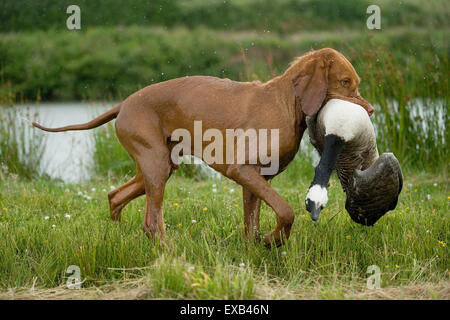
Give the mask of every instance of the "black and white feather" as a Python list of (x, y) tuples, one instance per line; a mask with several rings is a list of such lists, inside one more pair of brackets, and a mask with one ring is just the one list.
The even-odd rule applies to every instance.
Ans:
[[(346, 209), (355, 222), (365, 225), (372, 225), (388, 211), (395, 209), (402, 188), (403, 180), (401, 168), (397, 158), (391, 153), (384, 153), (380, 157), (377, 148), (374, 128), (366, 111), (361, 106), (342, 100), (330, 99), (315, 118), (307, 118), (308, 130), (311, 142), (322, 157), (321, 162), (316, 170), (316, 175), (315, 179), (318, 183), (313, 182), (307, 197), (306, 204), (311, 203), (310, 193), (317, 185), (325, 183), (319, 178), (325, 171), (321, 167), (333, 166), (336, 170), (342, 186), (346, 194)], [(328, 154), (336, 155), (336, 161), (332, 164), (333, 157)]]

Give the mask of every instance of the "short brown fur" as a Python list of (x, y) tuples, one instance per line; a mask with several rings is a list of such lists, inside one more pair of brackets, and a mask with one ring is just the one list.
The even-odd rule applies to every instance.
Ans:
[[(279, 174), (292, 161), (299, 148), (300, 141), (306, 128), (305, 116), (314, 116), (329, 98), (339, 98), (359, 104), (371, 115), (373, 108), (359, 95), (358, 88), (360, 80), (351, 63), (340, 53), (332, 49), (327, 48), (310, 52), (294, 61), (285, 73), (265, 83), (255, 82), (239, 82), (207, 76), (195, 76), (179, 78), (148, 86), (131, 95), (116, 107), (86, 124), (76, 125), (53, 129), (34, 124), (37, 128), (53, 132), (91, 129), (116, 118), (116, 132), (119, 140), (137, 164), (137, 175), (131, 180), (108, 194), (112, 220), (120, 220), (120, 214), (125, 205), (138, 196), (146, 194), (146, 210), (143, 225), (144, 232), (148, 235), (165, 237), (162, 207), (165, 185), (176, 165), (171, 160), (170, 154), (174, 144), (170, 142), (171, 133), (176, 129), (185, 128), (193, 135), (193, 120), (201, 120), (204, 130), (211, 128), (219, 129), (225, 137), (225, 129), (279, 129)], [(277, 214), (277, 227), (263, 238), (267, 247), (273, 244), (279, 246), (289, 237), (294, 218), (293, 208), (267, 183), (272, 176), (260, 175), (261, 164), (235, 164), (210, 164), (213, 168), (243, 187), (245, 234), (250, 239), (259, 239), (259, 223), (260, 199), (264, 200)]]

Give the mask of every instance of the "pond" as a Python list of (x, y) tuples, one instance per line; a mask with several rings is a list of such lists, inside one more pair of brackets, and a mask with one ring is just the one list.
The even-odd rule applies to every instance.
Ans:
[[(53, 178), (58, 178), (68, 183), (76, 183), (88, 179), (92, 173), (94, 142), (94, 130), (72, 131), (60, 133), (46, 133), (46, 144), (41, 164), (41, 170)], [(57, 127), (70, 124), (83, 123), (88, 121), (116, 105), (114, 102), (76, 102), (60, 103), (47, 103), (15, 105), (19, 115), (18, 120), (23, 126), (30, 126), (31, 120), (39, 119), (39, 123), (48, 127)], [(411, 101), (408, 107), (409, 116), (413, 119), (420, 115), (420, 120), (415, 122), (418, 127), (417, 130), (423, 130), (429, 132), (427, 126), (427, 118), (438, 117), (436, 132), (441, 134), (446, 131), (447, 114), (444, 100), (429, 102), (415, 99)], [(301, 144), (301, 152), (307, 155), (314, 166), (319, 162), (319, 156), (309, 144), (309, 140), (306, 135)], [(371, 120), (375, 122), (375, 130), (378, 132), (376, 122), (383, 122), (384, 115), (375, 113)], [(397, 106), (395, 100), (392, 104), (395, 113)], [(209, 173), (214, 174), (212, 169), (204, 167)], [(380, 110), (379, 106), (374, 105), (376, 110)], [(35, 119), (29, 114), (36, 114)], [(376, 121), (374, 121), (374, 117), (379, 117)]]
[[(93, 162), (92, 153), (95, 148), (93, 130), (86, 131), (71, 131), (59, 133), (44, 133), (46, 136), (46, 144), (41, 162), (41, 170), (53, 178), (59, 178), (68, 183), (75, 183), (88, 179), (91, 174), (91, 170)], [(57, 127), (72, 124), (86, 122), (110, 108), (114, 106), (112, 103), (84, 103), (75, 102), (71, 103), (46, 103), (19, 105), (16, 106), (19, 113), (19, 121), (25, 126), (30, 126), (31, 116), (35, 114), (38, 122), (43, 125), (49, 127)]]

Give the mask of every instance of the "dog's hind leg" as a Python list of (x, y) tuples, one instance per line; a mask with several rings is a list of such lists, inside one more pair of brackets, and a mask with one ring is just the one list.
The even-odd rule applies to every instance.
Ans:
[(142, 171), (142, 174), (145, 187), (146, 201), (146, 210), (143, 225), (143, 230), (147, 236), (151, 236), (153, 237), (160, 236), (163, 241), (165, 238), (165, 232), (163, 216), (163, 202), (165, 187), (166, 183), (170, 176), (172, 169), (170, 161), (169, 150), (166, 145), (151, 146), (151, 148), (141, 150), (137, 159), (138, 164)]
[(163, 216), (163, 201), (166, 182), (169, 178), (173, 168), (171, 161), (169, 148), (167, 145), (167, 136), (165, 135), (157, 114), (148, 108), (142, 109), (140, 105), (132, 104), (132, 100), (129, 105), (125, 103), (115, 123), (117, 136), (119, 140), (134, 160), (139, 168), (144, 186), (146, 199), (146, 210), (142, 228), (146, 235), (155, 237), (159, 235), (164, 241), (165, 235)]
[(137, 172), (136, 176), (123, 185), (112, 191), (108, 195), (109, 202), (110, 208), (110, 216), (113, 221), (121, 221), (121, 211), (129, 202), (138, 197), (145, 194), (145, 190), (143, 178), (139, 168), (137, 168)]

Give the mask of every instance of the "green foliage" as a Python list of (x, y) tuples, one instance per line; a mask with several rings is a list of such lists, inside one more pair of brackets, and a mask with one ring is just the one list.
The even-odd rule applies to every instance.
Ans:
[[(368, 100), (379, 105), (373, 117), (373, 121), (376, 125), (378, 146), (381, 152), (389, 151), (394, 152), (404, 165), (424, 169), (429, 167), (432, 162), (437, 168), (448, 167), (449, 152), (448, 148), (449, 134), (447, 129), (449, 122), (449, 115), (448, 108), (450, 100), (449, 89), (449, 76), (450, 66), (448, 56), (449, 49), (444, 41), (433, 46), (425, 46), (420, 52), (410, 48), (406, 53), (401, 49), (403, 45), (393, 43), (391, 47), (372, 38), (368, 41), (373, 49), (365, 50), (362, 55), (355, 49), (349, 52), (350, 58), (360, 72), (362, 80), (361, 91)], [(405, 43), (412, 40), (404, 35), (398, 38), (398, 43)]]
[[(8, 174), (12, 174), (27, 179), (31, 179), (38, 178), (41, 174), (41, 158), (44, 152), (45, 140), (43, 133), (33, 129), (29, 123), (24, 123), (22, 118), (19, 114), (19, 111), (12, 107), (0, 108), (0, 179), (2, 176), (1, 172)], [(28, 113), (26, 117), (29, 118), (36, 116)]]
[(202, 31), (192, 32), (182, 31), (169, 36), (156, 30), (134, 29), (127, 30), (94, 29), (85, 33), (67, 32), (61, 33), (55, 32), (18, 35), (2, 35), (0, 42), (0, 72), (11, 84), (11, 90), (26, 98), (34, 100), (38, 94), (44, 99), (61, 99), (65, 100), (86, 98), (95, 99), (118, 97), (123, 98), (129, 94), (147, 85), (183, 75), (202, 73), (211, 74), (218, 74), (223, 63), (221, 56), (228, 54), (226, 49), (222, 52), (213, 51), (220, 45), (220, 41), (214, 41), (213, 34)]
[(135, 165), (131, 158), (119, 142), (116, 136), (113, 125), (110, 123), (94, 131), (95, 150), (93, 155), (94, 159), (94, 170), (96, 174), (103, 177), (112, 175), (120, 177), (126, 176), (130, 177), (135, 175)]
[(60, 1), (46, 0), (5, 0), (0, 3), (0, 31), (64, 29), (67, 17), (66, 8), (73, 4), (80, 6), (82, 29), (98, 26), (155, 26), (174, 27), (182, 25), (191, 28), (202, 26), (215, 29), (234, 30), (254, 29), (259, 31), (268, 30), (275, 32), (295, 32), (301, 30), (327, 30), (337, 28), (364, 28), (367, 17), (366, 10), (369, 5), (377, 4), (381, 7), (383, 26), (387, 27), (402, 26), (449, 26), (449, 7), (445, 0), (419, 1), (395, 1), (377, 0), (373, 1), (363, 0), (354, 1), (342, 0), (227, 0), (194, 1), (190, 0), (135, 0), (131, 2), (120, 0), (64, 0)]
[[(45, 100), (122, 99), (138, 89), (150, 84), (182, 76), (203, 74), (240, 80), (269, 79), (274, 74), (283, 72), (293, 57), (300, 55), (312, 48), (331, 47), (338, 49), (348, 56), (363, 78), (361, 91), (378, 94), (373, 84), (380, 86), (386, 97), (397, 98), (401, 89), (404, 97), (425, 97), (444, 96), (448, 91), (448, 44), (446, 31), (424, 32), (420, 30), (396, 32), (351, 34), (343, 41), (333, 33), (327, 34), (319, 40), (312, 36), (291, 39), (271, 36), (259, 37), (244, 35), (236, 39), (204, 29), (189, 31), (184, 28), (170, 33), (157, 29), (129, 28), (123, 30), (96, 28), (83, 33), (73, 32), (37, 32), (29, 34), (0, 34), (0, 73), (8, 87), (17, 97), (34, 100), (38, 97)], [(429, 76), (424, 79), (424, 74), (431, 72)]]

